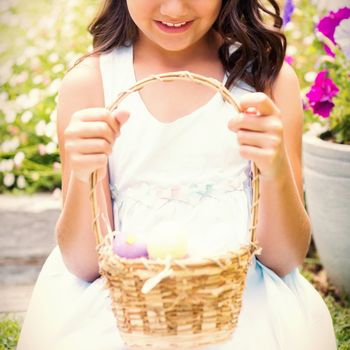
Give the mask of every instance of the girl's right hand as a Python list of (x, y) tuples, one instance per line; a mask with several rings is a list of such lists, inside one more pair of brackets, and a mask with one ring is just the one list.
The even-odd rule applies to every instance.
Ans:
[(65, 153), (71, 165), (72, 175), (82, 182), (88, 183), (91, 174), (97, 169), (97, 181), (101, 181), (106, 175), (108, 159), (108, 155), (112, 152), (112, 147), (116, 139), (120, 134), (120, 128), (126, 122), (129, 117), (129, 113), (124, 111), (116, 111), (111, 112), (104, 108), (89, 108), (75, 112), (64, 132), (64, 143)]

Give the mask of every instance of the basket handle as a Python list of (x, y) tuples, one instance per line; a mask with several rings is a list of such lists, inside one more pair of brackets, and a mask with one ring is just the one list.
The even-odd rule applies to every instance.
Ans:
[[(147, 85), (157, 81), (166, 82), (181, 80), (191, 81), (206, 86), (210, 87), (219, 92), (220, 92), (224, 100), (234, 107), (234, 108), (238, 113), (241, 111), (239, 105), (226, 87), (216, 79), (205, 77), (201, 75), (186, 71), (180, 71), (176, 72), (172, 72), (155, 75), (152, 75), (138, 82), (128, 89), (119, 93), (113, 103), (106, 108), (110, 111), (115, 110), (124, 99), (132, 93), (140, 91)], [(252, 190), (251, 221), (249, 231), (251, 243), (255, 246), (257, 245), (256, 238), (256, 232), (258, 215), (259, 193), (259, 171), (254, 162), (252, 164)], [(95, 236), (97, 245), (101, 244), (103, 240), (99, 219), (100, 214), (97, 199), (96, 189), (97, 179), (97, 173), (95, 170), (90, 177), (90, 200), (92, 208), (93, 218), (93, 229)]]

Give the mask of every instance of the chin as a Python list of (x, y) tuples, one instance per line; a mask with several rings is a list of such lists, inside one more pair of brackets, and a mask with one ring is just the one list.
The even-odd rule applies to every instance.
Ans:
[(189, 46), (175, 46), (169, 45), (167, 46), (160, 46), (164, 51), (173, 52), (173, 53), (185, 51), (188, 47)]
[(182, 42), (182, 43), (179, 42), (177, 43), (173, 41), (169, 40), (168, 42), (158, 42), (158, 46), (164, 50), (166, 51), (173, 52), (179, 52), (184, 51), (190, 48), (195, 44), (193, 43), (186, 43)]

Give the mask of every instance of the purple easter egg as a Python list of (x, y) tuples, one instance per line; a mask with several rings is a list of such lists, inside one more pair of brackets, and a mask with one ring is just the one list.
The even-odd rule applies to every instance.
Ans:
[(147, 258), (148, 254), (146, 244), (140, 240), (137, 240), (136, 235), (126, 234), (119, 234), (114, 238), (113, 245), (113, 252), (119, 256), (124, 258), (133, 259), (144, 257)]

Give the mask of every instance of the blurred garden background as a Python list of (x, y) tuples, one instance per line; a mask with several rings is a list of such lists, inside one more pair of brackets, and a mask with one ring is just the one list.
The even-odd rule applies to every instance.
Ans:
[[(79, 56), (92, 49), (91, 38), (86, 29), (98, 8), (99, 0), (59, 0), (55, 1), (43, 0), (30, 1), (20, 0), (1, 0), (0, 6), (0, 193), (15, 196), (26, 195), (45, 191), (59, 197), (60, 191), (60, 161), (58, 150), (56, 131), (56, 105), (58, 88), (64, 75)], [(336, 142), (350, 145), (350, 93), (349, 76), (350, 46), (349, 42), (350, 1), (346, 1), (349, 11), (343, 6), (337, 6), (337, 1), (329, 1), (334, 12), (329, 21), (319, 25), (321, 19), (328, 15), (327, 1), (313, 2), (304, 0), (288, 1), (279, 3), (284, 7), (285, 32), (288, 38), (287, 62), (293, 66), (300, 81), (305, 112), (305, 131), (316, 127), (322, 130), (329, 127), (332, 131), (329, 137)], [(350, 349), (350, 306), (349, 297), (330, 282), (319, 258), (314, 244), (311, 244), (310, 250), (302, 268), (302, 273), (321, 293), (331, 311), (340, 350)], [(15, 347), (21, 322), (10, 315), (0, 315), (0, 349), (11, 349)], [(339, 7), (345, 9), (339, 13)]]

